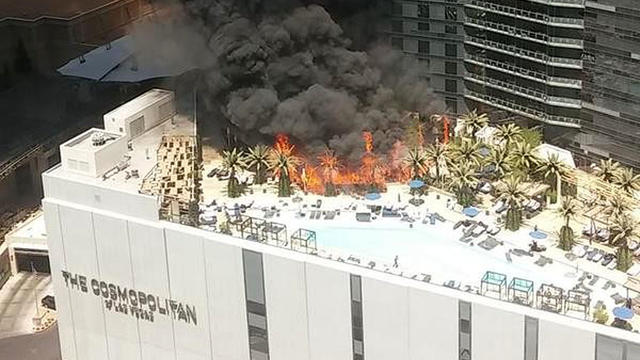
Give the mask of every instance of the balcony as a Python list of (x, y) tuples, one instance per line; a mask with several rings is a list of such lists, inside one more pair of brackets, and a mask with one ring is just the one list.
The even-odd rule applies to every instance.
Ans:
[(524, 68), (500, 61), (485, 58), (485, 57), (469, 54), (467, 54), (465, 61), (476, 65), (485, 67), (494, 70), (499, 71), (531, 80), (538, 81), (550, 86), (574, 88), (578, 89), (582, 88), (582, 81), (575, 79), (556, 77), (548, 76), (547, 74)]
[(520, 48), (514, 46), (501, 43), (472, 36), (467, 35), (465, 38), (465, 43), (502, 53), (507, 55), (516, 56), (532, 61), (538, 62), (543, 64), (578, 69), (582, 69), (583, 60), (577, 59), (550, 57), (546, 54), (538, 52)]
[(579, 109), (581, 108), (581, 99), (576, 99), (550, 96), (540, 91), (534, 89), (521, 86), (489, 77), (484, 77), (477, 74), (467, 72), (465, 75), (465, 80), (472, 81), (487, 86), (492, 87), (505, 92), (511, 93), (547, 104), (555, 106)]
[(559, 47), (565, 47), (582, 49), (584, 41), (580, 39), (569, 38), (551, 37), (545, 34), (526, 30), (521, 28), (510, 26), (505, 24), (472, 18), (467, 18), (465, 24), (477, 27), (484, 30), (493, 31), (505, 35), (515, 37), (520, 37), (537, 43)]
[(530, 11), (513, 7), (501, 5), (481, 0), (471, 0), (464, 6), (480, 10), (487, 10), (499, 14), (513, 17), (539, 23), (570, 28), (584, 29), (584, 20), (576, 18), (552, 17), (542, 13)]
[(570, 7), (575, 8), (584, 8), (585, 6), (585, 0), (530, 0), (533, 2), (539, 3), (547, 5), (558, 6)]
[(465, 97), (472, 100), (480, 102), (505, 110), (536, 120), (553, 125), (575, 128), (581, 128), (580, 119), (565, 117), (564, 116), (550, 115), (538, 110), (513, 102), (488, 95), (475, 92), (467, 89), (465, 92)]

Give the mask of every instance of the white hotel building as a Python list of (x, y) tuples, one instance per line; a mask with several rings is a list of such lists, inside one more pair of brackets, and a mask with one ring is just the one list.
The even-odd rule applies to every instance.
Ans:
[[(171, 138), (175, 134), (193, 134), (191, 125), (175, 118), (172, 93), (157, 91), (144, 100), (114, 112), (118, 117), (105, 116), (108, 130), (92, 129), (61, 145), (62, 163), (43, 174), (45, 196), (43, 203), (53, 279), (59, 316), (59, 330), (63, 360), (353, 360), (460, 360), (640, 360), (640, 334), (524, 306), (263, 243), (236, 238), (165, 220), (178, 213), (188, 217), (189, 212), (174, 202), (162, 202), (157, 194), (188, 199), (198, 178), (192, 172), (189, 137)], [(184, 147), (184, 152), (155, 153), (160, 148)], [(142, 108), (147, 110), (134, 116), (126, 112), (137, 112)]]

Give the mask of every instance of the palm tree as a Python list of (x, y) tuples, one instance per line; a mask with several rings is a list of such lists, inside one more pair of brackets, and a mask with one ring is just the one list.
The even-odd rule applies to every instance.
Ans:
[(614, 179), (614, 183), (622, 190), (631, 196), (636, 191), (640, 190), (640, 174), (634, 174), (632, 168), (623, 168), (617, 175)]
[(299, 161), (297, 157), (293, 155), (293, 144), (286, 147), (278, 147), (270, 152), (269, 163), (269, 168), (279, 180), (278, 185), (278, 197), (288, 197), (292, 195), (291, 184), (291, 177), (295, 172), (295, 168)]
[(436, 182), (440, 181), (442, 173), (441, 168), (446, 165), (447, 161), (447, 157), (449, 154), (449, 149), (448, 145), (440, 143), (431, 144), (426, 148), (425, 152), (428, 159), (432, 166), (434, 166), (436, 178)]
[(608, 216), (608, 219), (614, 218), (615, 219), (625, 215), (627, 212), (631, 210), (631, 206), (627, 198), (618, 194), (616, 194), (607, 198), (607, 203), (605, 208), (605, 212)]
[(499, 180), (504, 178), (511, 170), (511, 159), (509, 156), (508, 147), (493, 147), (490, 153), (486, 164), (494, 167), (494, 178)]
[(613, 183), (615, 179), (616, 179), (621, 168), (619, 163), (609, 159), (606, 160), (601, 160), (598, 168), (595, 174), (599, 179), (607, 183)]
[(575, 243), (573, 230), (570, 226), (570, 220), (576, 216), (577, 216), (578, 206), (577, 202), (571, 197), (567, 197), (562, 203), (562, 206), (558, 210), (558, 214), (564, 218), (565, 224), (561, 228), (559, 234), (559, 247), (566, 251), (570, 251)]
[(541, 144), (542, 144), (543, 136), (541, 131), (536, 127), (530, 128), (521, 129), (520, 137), (522, 141), (528, 144), (533, 150)]
[(451, 176), (451, 188), (455, 191), (458, 204), (459, 204), (465, 207), (472, 205), (475, 199), (475, 195), (474, 190), (477, 186), (478, 180), (475, 174), (475, 169), (469, 162), (463, 162), (452, 166)]
[(538, 166), (539, 160), (534, 150), (529, 143), (522, 141), (518, 141), (510, 155), (512, 163), (514, 167), (521, 171), (526, 177), (529, 177), (534, 169)]
[(537, 171), (542, 173), (544, 178), (547, 179), (551, 178), (556, 180), (556, 203), (562, 204), (562, 177), (567, 175), (569, 171), (568, 167), (560, 160), (558, 154), (554, 153), (549, 155), (546, 159), (541, 159), (539, 162)]
[(318, 155), (319, 165), (322, 169), (322, 173), (324, 184), (325, 192), (325, 196), (333, 196), (337, 195), (334, 182), (336, 176), (338, 172), (340, 166), (339, 161), (332, 150), (326, 149), (319, 157)]
[(512, 123), (507, 124), (498, 126), (494, 136), (497, 139), (507, 148), (511, 145), (510, 144), (517, 140), (522, 140), (522, 129), (518, 126)]
[(489, 124), (489, 119), (487, 114), (478, 114), (476, 108), (472, 111), (468, 112), (460, 117), (460, 120), (463, 122), (465, 130), (465, 134), (470, 137), (473, 137), (477, 131), (483, 128)]
[(526, 198), (526, 194), (521, 184), (521, 180), (519, 176), (511, 175), (504, 183), (504, 187), (499, 190), (499, 199), (506, 203), (508, 208), (506, 213), (505, 228), (512, 231), (518, 230), (521, 224), (522, 218), (522, 208), (521, 210), (522, 203)]
[(267, 146), (263, 145), (257, 145), (247, 151), (245, 158), (245, 162), (248, 167), (255, 169), (255, 178), (254, 183), (259, 185), (265, 183), (267, 178), (267, 175), (266, 171), (268, 167), (269, 152), (270, 150)]
[(413, 150), (409, 150), (406, 156), (403, 160), (405, 164), (410, 171), (412, 179), (417, 179), (427, 173), (428, 169), (428, 163), (429, 159), (426, 154), (422, 149), (418, 148), (414, 148)]
[(481, 159), (480, 148), (480, 143), (474, 140), (470, 139), (460, 139), (454, 143), (451, 149), (451, 160), (456, 163), (465, 162), (476, 168), (480, 166)]
[(244, 154), (242, 150), (238, 151), (235, 147), (230, 151), (227, 150), (223, 151), (223, 159), (222, 166), (225, 170), (229, 171), (229, 177), (227, 187), (227, 192), (228, 196), (233, 198), (240, 196), (240, 186), (235, 174), (245, 168), (245, 164), (243, 160)]
[(638, 238), (638, 223), (629, 216), (628, 215), (624, 215), (617, 218), (611, 230), (612, 234), (610, 241), (612, 244), (617, 246), (617, 269), (626, 272), (633, 263), (633, 256), (628, 246), (630, 241)]

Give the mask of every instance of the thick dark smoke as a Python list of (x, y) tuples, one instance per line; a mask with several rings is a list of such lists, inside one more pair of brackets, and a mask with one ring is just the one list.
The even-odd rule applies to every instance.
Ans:
[[(442, 101), (432, 93), (427, 83), (422, 80), (418, 63), (387, 47), (368, 44), (366, 52), (353, 50), (354, 46), (324, 7), (313, 3), (342, 7), (351, 11), (364, 2), (360, 0), (318, 0), (314, 1), (280, 0), (185, 0), (178, 5), (181, 15), (170, 24), (150, 24), (141, 30), (138, 43), (144, 52), (157, 52), (157, 44), (169, 41), (176, 47), (182, 61), (196, 63), (202, 70), (198, 85), (200, 98), (204, 99), (211, 118), (224, 118), (242, 132), (267, 137), (286, 132), (308, 152), (316, 152), (328, 146), (340, 156), (354, 160), (359, 158), (363, 149), (362, 131), (373, 132), (375, 149), (386, 153), (404, 133), (406, 111), (417, 111), (427, 115), (444, 109)], [(369, 21), (378, 10), (367, 8), (365, 13), (349, 13), (350, 19), (368, 19), (360, 26), (368, 29), (357, 31), (359, 41), (370, 38), (377, 23)], [(172, 61), (179, 65), (180, 60), (172, 56), (162, 56), (167, 61)], [(154, 42), (150, 36), (156, 32), (164, 37)], [(154, 31), (159, 26), (163, 31)]]

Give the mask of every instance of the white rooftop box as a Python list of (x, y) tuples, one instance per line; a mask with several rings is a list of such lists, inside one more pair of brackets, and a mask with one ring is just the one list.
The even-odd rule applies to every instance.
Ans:
[(127, 138), (121, 134), (110, 132), (100, 129), (92, 128), (64, 143), (60, 147), (61, 162), (64, 171), (96, 177), (100, 177), (113, 168), (120, 162), (124, 160), (124, 156), (127, 151)]
[(145, 93), (104, 115), (104, 120), (105, 130), (125, 135), (128, 140), (136, 137), (148, 130), (160, 124), (173, 117), (176, 113), (174, 97), (174, 92), (161, 89), (152, 89)]

